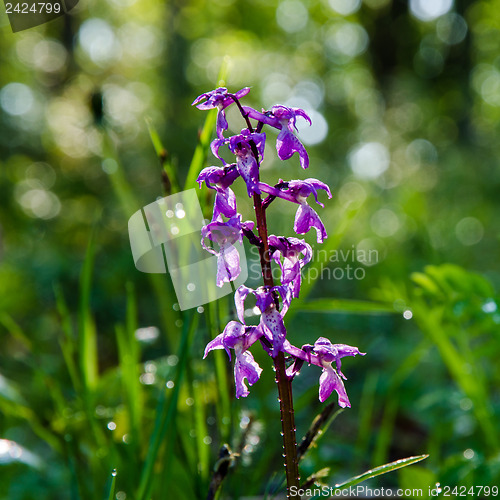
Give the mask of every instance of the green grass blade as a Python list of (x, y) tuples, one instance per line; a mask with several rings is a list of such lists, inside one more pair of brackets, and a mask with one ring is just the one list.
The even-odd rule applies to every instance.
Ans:
[(209, 110), (207, 114), (203, 127), (199, 136), (199, 140), (197, 145), (189, 168), (184, 187), (184, 190), (186, 190), (197, 187), (196, 180), (200, 172), (204, 168), (207, 158), (210, 145), (210, 141), (216, 124), (217, 110)]
[(136, 447), (140, 442), (140, 435), (141, 425), (140, 427), (141, 389), (139, 379), (138, 362), (133, 349), (130, 345), (130, 341), (127, 330), (121, 325), (116, 325), (116, 334), (118, 347), (119, 365), (125, 404), (127, 408), (127, 413), (129, 421), (131, 444)]
[(158, 158), (163, 169), (168, 178), (170, 186), (171, 193), (175, 193), (180, 191), (180, 187), (176, 172), (168, 156), (167, 150), (163, 145), (158, 133), (151, 119), (146, 117), (146, 122), (152, 143)]
[(208, 445), (203, 441), (208, 434), (206, 422), (204, 399), (205, 401), (203, 386), (199, 383), (193, 383), (193, 394), (195, 418), (196, 443), (198, 455), (198, 472), (201, 480), (201, 484), (205, 484), (208, 478), (209, 468), (210, 450)]
[(61, 324), (63, 333), (63, 337), (59, 341), (64, 360), (70, 377), (72, 382), (73, 387), (77, 393), (81, 393), (82, 383), (75, 357), (77, 349), (71, 318), (64, 295), (60, 286), (55, 284), (54, 290), (56, 301), (56, 306), (61, 319)]
[(98, 378), (97, 343), (96, 329), (91, 314), (90, 303), (92, 274), (94, 265), (95, 247), (94, 230), (90, 237), (88, 244), (85, 258), (80, 277), (79, 318), (79, 327), (78, 331), (79, 339), (79, 361), (82, 378), (85, 391), (91, 391), (95, 388)]
[(8, 330), (12, 337), (24, 345), (24, 347), (31, 351), (32, 349), (32, 343), (31, 341), (21, 328), (10, 315), (5, 312), (0, 312), (0, 324), (4, 326), (6, 330)]
[[(174, 440), (173, 433), (175, 426), (180, 389), (185, 375), (188, 357), (193, 336), (198, 322), (198, 318), (196, 314), (191, 313), (184, 319), (183, 328), (183, 332), (179, 350), (177, 367), (173, 390), (162, 388), (157, 409), (157, 415), (147, 454), (146, 461), (144, 465), (136, 498), (139, 500), (144, 500), (149, 498), (151, 489), (155, 463), (162, 443), (166, 440), (168, 449), (165, 455), (167, 460), (172, 460), (172, 454), (171, 450)], [(162, 476), (162, 481), (168, 482), (169, 478)]]
[(345, 489), (356, 485), (371, 478), (408, 466), (426, 459), (430, 455), (424, 454), (422, 455), (416, 456), (398, 460), (372, 469), (360, 475), (354, 477), (340, 484), (336, 484), (334, 489)]
[[(177, 345), (177, 341), (180, 332), (175, 322), (179, 319), (179, 314), (171, 308), (173, 303), (177, 302), (172, 284), (168, 282), (171, 280), (160, 274), (148, 274), (154, 293), (159, 305), (158, 309), (169, 347), (172, 348)], [(120, 204), (127, 221), (135, 212), (141, 208), (142, 204), (136, 197), (129, 183), (126, 178), (123, 168), (113, 143), (107, 132), (104, 136), (104, 148), (103, 161), (109, 159), (115, 162), (116, 168), (109, 176), (110, 182), (116, 197)]]
[[(216, 109), (208, 111), (203, 127), (199, 136), (199, 140), (197, 145), (189, 168), (184, 187), (185, 190), (197, 187), (196, 186), (196, 180), (199, 173), (205, 165), (210, 145), (210, 141), (216, 124), (217, 111)], [(223, 86), (227, 77), (229, 61), (226, 57), (223, 62), (219, 73), (217, 86)]]
[(105, 496), (105, 499), (109, 500), (113, 500), (115, 499), (116, 489), (116, 481), (117, 473), (116, 469), (114, 469), (111, 474), (112, 477), (109, 495)]
[[(215, 365), (215, 371), (217, 387), (217, 400), (216, 405), (218, 420), (218, 427), (222, 441), (227, 441), (229, 438), (232, 417), (229, 384), (227, 354), (219, 350), (213, 351), (213, 361)], [(219, 300), (205, 305), (205, 318), (207, 326), (207, 330), (210, 336), (209, 340), (215, 338), (222, 330), (221, 322), (224, 322), (228, 315), (227, 306), (227, 302), (223, 300)]]
[(119, 325), (116, 328), (117, 341), (118, 345), (119, 365), (123, 390), (129, 421), (130, 433), (132, 445), (136, 448), (141, 442), (142, 427), (141, 423), (142, 417), (142, 388), (139, 377), (139, 369), (140, 355), (139, 346), (134, 334), (137, 329), (137, 305), (134, 293), (134, 288), (131, 282), (126, 284), (127, 298), (126, 323), (126, 329)]

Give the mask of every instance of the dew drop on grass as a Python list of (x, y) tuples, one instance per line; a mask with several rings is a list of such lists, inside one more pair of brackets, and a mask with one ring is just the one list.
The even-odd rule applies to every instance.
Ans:
[(112, 474), (113, 477), (116, 477), (117, 475), (117, 469), (115, 469), (117, 468), (113, 469)]

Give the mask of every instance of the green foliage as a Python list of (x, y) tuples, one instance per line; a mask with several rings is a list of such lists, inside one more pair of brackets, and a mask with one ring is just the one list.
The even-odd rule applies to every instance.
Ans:
[(362, 482), (380, 475), (388, 473), (401, 468), (406, 467), (413, 464), (425, 459), (429, 455), (422, 455), (414, 457), (410, 457), (403, 459), (377, 467), (362, 474), (358, 476), (352, 478), (340, 484), (336, 485), (336, 489), (345, 489), (358, 484)]

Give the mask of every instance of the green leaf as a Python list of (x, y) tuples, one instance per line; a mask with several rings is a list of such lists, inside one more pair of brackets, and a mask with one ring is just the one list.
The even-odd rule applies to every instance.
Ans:
[(411, 279), (418, 285), (427, 292), (432, 295), (440, 295), (441, 293), (440, 289), (436, 284), (430, 277), (423, 273), (416, 272), (411, 274)]
[(426, 459), (430, 455), (425, 454), (421, 455), (398, 460), (369, 470), (362, 474), (354, 477), (340, 484), (336, 484), (334, 489), (344, 489), (358, 484), (364, 481), (383, 474), (408, 466)]

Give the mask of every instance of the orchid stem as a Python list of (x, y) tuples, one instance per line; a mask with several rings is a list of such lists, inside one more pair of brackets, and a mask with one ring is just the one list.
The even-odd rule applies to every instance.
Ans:
[[(280, 351), (277, 356), (273, 358), (278, 389), (282, 427), (283, 446), (287, 487), (287, 498), (300, 498), (296, 492), (300, 485), (296, 438), (291, 380), (286, 373), (285, 355)], [(266, 209), (272, 198), (267, 203), (263, 202), (260, 194), (254, 192), (253, 196), (258, 235), (260, 239), (259, 252), (264, 285), (270, 288), (274, 287), (270, 258), (266, 214)], [(247, 125), (249, 132), (254, 133), (253, 128), (247, 114), (243, 109), (238, 98), (232, 97)], [(259, 155), (255, 144), (252, 139), (250, 143), (252, 151), (258, 165), (260, 164)], [(262, 129), (263, 123), (259, 122), (257, 128), (259, 133)]]
[[(300, 484), (294, 415), (291, 379), (287, 376), (284, 353), (280, 351), (278, 355), (274, 358), (274, 362), (279, 398), (282, 425), (283, 445), (287, 486), (287, 498), (299, 498), (296, 492), (299, 488)], [(274, 287), (274, 281), (272, 275), (268, 241), (266, 214), (260, 194), (254, 193), (253, 195), (257, 226), (258, 233), (262, 243), (259, 247), (260, 260), (265, 287)]]

